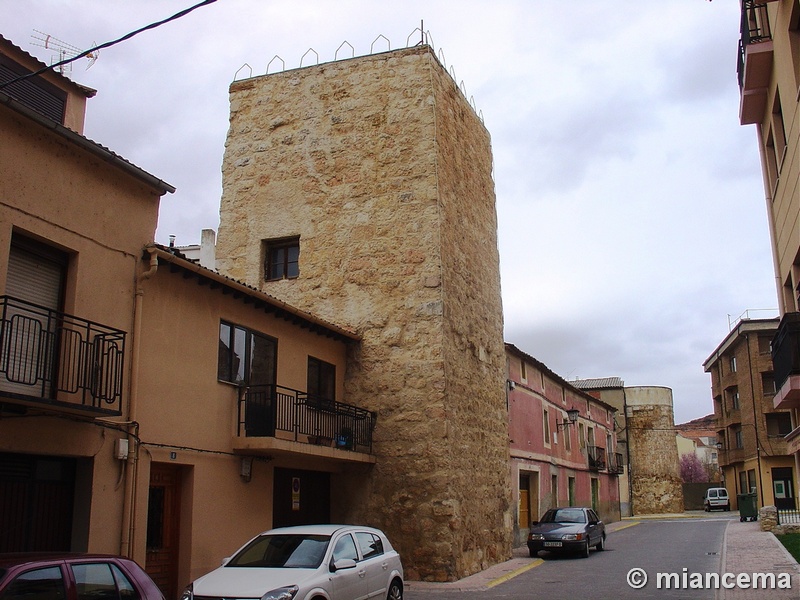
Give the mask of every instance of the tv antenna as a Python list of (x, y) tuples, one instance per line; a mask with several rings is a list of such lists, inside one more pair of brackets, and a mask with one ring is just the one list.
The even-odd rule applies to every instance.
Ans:
[[(34, 29), (35, 33), (31, 36), (34, 40), (32, 44), (52, 51), (57, 53), (57, 58), (51, 57), (51, 64), (73, 58), (83, 53), (81, 49), (56, 38), (49, 34)], [(99, 51), (95, 50), (85, 56), (89, 62), (86, 68), (88, 70), (96, 61), (99, 56)], [(65, 71), (71, 71), (71, 62), (57, 67), (60, 74), (65, 75)], [(97, 46), (94, 43), (92, 47)]]

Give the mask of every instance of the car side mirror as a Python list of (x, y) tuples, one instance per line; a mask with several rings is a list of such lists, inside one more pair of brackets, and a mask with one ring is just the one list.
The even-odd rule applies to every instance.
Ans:
[(330, 571), (335, 572), (346, 569), (351, 569), (356, 567), (356, 561), (352, 559), (339, 559), (331, 564)]
[(532, 520), (531, 525), (539, 525), (539, 521), (533, 521)]

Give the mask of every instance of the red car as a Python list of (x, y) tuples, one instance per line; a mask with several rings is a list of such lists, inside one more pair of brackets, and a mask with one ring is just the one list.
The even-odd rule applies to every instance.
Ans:
[(34, 598), (53, 600), (113, 599), (126, 600), (165, 600), (162, 592), (138, 564), (132, 560), (124, 557), (94, 554), (52, 553), (20, 553), (16, 554), (0, 554), (0, 600), (20, 600)]

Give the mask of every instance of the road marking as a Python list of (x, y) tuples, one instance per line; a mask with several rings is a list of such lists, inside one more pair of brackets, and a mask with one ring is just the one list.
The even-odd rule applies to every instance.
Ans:
[(539, 558), (530, 563), (513, 571), (495, 579), (489, 582), (486, 587), (490, 588), (494, 587), (511, 579), (533, 568), (543, 564), (544, 560)]
[(635, 522), (630, 522), (621, 526), (614, 528), (611, 532), (611, 533), (625, 529), (636, 525), (640, 524), (640, 520)]

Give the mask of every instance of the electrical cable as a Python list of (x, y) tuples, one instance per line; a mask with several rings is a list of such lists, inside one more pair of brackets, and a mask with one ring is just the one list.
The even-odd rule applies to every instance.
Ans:
[(127, 40), (144, 31), (156, 28), (162, 25), (182, 17), (199, 8), (217, 1), (218, 0), (204, 0), (197, 4), (181, 11), (163, 20), (149, 24), (112, 41), (104, 43), (89, 49), (73, 57), (66, 59), (45, 67), (37, 71), (20, 76), (0, 84), (1, 89), (18, 82), (41, 74), (45, 72), (70, 63), (87, 56), (92, 53), (102, 49), (110, 47)]

